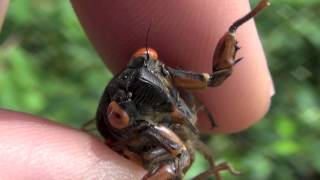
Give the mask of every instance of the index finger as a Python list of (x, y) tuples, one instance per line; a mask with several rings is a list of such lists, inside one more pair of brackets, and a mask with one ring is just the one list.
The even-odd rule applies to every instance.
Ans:
[[(187, 70), (202, 72), (211, 72), (213, 50), (219, 39), (226, 31), (233, 21), (247, 13), (250, 9), (248, 1), (244, 0), (221, 1), (207, 0), (200, 1), (188, 0), (181, 1), (159, 0), (150, 1), (144, 0), (110, 1), (111, 0), (101, 1), (72, 0), (73, 5), (90, 39), (102, 57), (107, 66), (115, 73), (119, 72), (128, 62), (132, 53), (139, 48), (145, 46), (146, 30), (152, 20), (152, 28), (150, 33), (149, 46), (158, 51), (160, 59), (168, 65), (175, 67), (181, 67)], [(247, 128), (262, 118), (268, 109), (273, 92), (273, 88), (262, 47), (253, 21), (249, 21), (239, 29), (237, 36), (242, 49), (238, 55), (246, 60), (236, 66), (233, 75), (220, 87), (196, 93), (214, 115), (219, 126), (215, 132), (235, 132)], [(201, 125), (209, 127), (204, 115), (200, 115)]]

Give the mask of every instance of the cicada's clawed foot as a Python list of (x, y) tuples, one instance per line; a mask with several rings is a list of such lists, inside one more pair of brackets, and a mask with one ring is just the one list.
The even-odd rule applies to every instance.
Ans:
[(213, 175), (214, 175), (216, 180), (220, 180), (224, 179), (222, 178), (220, 173), (223, 171), (227, 171), (231, 173), (231, 174), (235, 176), (239, 176), (241, 173), (235, 170), (234, 169), (231, 165), (226, 162), (223, 162), (219, 164), (212, 167), (206, 171), (193, 178), (192, 180), (204, 180)]
[(220, 172), (223, 171), (227, 171), (233, 175), (235, 176), (239, 176), (241, 174), (240, 172), (235, 170), (230, 164), (226, 162), (223, 162), (219, 164), (214, 167), (214, 173), (216, 177), (220, 177)]

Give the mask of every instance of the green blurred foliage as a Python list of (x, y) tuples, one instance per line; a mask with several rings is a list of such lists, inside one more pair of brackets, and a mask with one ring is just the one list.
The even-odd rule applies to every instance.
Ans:
[(93, 117), (97, 104), (98, 100), (105, 85), (110, 80), (112, 76), (106, 69), (104, 65), (95, 52), (86, 38), (69, 3), (61, 0), (57, 1), (49, 0), (42, 1), (34, 0), (20, 0), (11, 2), (9, 8), (3, 31), (0, 37), (1, 46), (0, 49), (0, 85), (1, 89), (0, 102), (1, 107), (30, 113), (38, 115), (77, 127)]
[[(320, 90), (320, 10), (320, 0), (278, 0), (272, 2), (272, 6), (258, 18), (257, 24), (266, 53), (275, 85), (276, 91), (269, 114), (262, 121), (252, 128), (246, 131), (231, 135), (221, 135), (213, 137), (202, 137), (213, 150), (218, 161), (230, 161), (235, 168), (244, 173), (237, 179), (252, 179), (256, 180), (273, 179), (279, 180), (288, 179), (320, 179), (320, 118), (319, 94)], [(58, 0), (17, 0), (11, 2), (4, 28), (0, 37), (0, 107), (34, 114), (75, 127), (79, 127), (86, 121), (94, 116), (95, 110), (102, 91), (105, 86), (112, 76), (106, 69), (86, 38), (68, 1)], [(207, 167), (206, 161), (197, 153), (197, 159), (193, 167), (189, 172), (188, 177), (195, 175)], [(227, 173), (223, 173), (225, 179), (236, 179)]]

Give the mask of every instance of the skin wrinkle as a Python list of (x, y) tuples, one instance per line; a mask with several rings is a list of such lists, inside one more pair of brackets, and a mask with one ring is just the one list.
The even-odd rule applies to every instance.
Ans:
[[(86, 174), (85, 179), (104, 179), (104, 177), (108, 177), (109, 180), (112, 177), (121, 177), (124, 179), (135, 179), (131, 177), (131, 174), (134, 174), (131, 169), (124, 169), (118, 164), (112, 161), (110, 161), (103, 159), (95, 158), (93, 163), (91, 164), (90, 169), (92, 169), (91, 171)], [(119, 159), (123, 159), (119, 155), (114, 153), (115, 152), (110, 151), (109, 154), (119, 158)], [(106, 172), (110, 172), (108, 174), (104, 173)], [(123, 169), (125, 171), (120, 171)]]
[[(25, 163), (27, 167), (33, 168), (37, 168), (37, 165), (42, 166), (44, 161), (50, 161), (55, 160), (51, 158), (50, 154), (55, 153), (49, 151), (54, 148), (50, 147), (52, 146), (54, 147), (60, 144), (53, 141), (53, 142), (49, 144), (46, 142), (51, 142), (50, 139), (54, 139), (54, 135), (47, 132), (48, 128), (50, 128), (47, 124), (41, 123), (41, 124), (34, 122), (27, 122), (22, 126), (20, 128), (18, 123), (22, 123), (18, 121), (15, 125), (19, 128), (12, 133), (16, 132), (17, 137), (21, 137), (25, 139), (35, 139), (31, 142), (27, 142), (27, 140), (20, 139), (21, 143), (18, 143), (20, 148), (16, 148), (18, 153), (23, 152), (24, 155), (20, 155), (26, 160), (20, 163)], [(69, 142), (65, 142), (64, 149), (68, 149)], [(57, 158), (63, 151), (59, 151), (53, 158)], [(26, 144), (26, 142), (28, 147), (26, 148), (20, 146)], [(48, 174), (47, 172), (39, 171), (42, 174)], [(60, 169), (62, 168), (56, 167), (49, 167), (51, 168)], [(9, 154), (17, 154), (14, 151)], [(38, 134), (45, 134), (41, 136)], [(11, 128), (15, 130), (15, 127)], [(64, 158), (59, 158), (62, 159)], [(57, 164), (59, 163), (54, 163)]]
[[(37, 134), (43, 134), (43, 133), (48, 125), (43, 124), (38, 124), (34, 122), (25, 121), (24, 123), (18, 122), (14, 122), (13, 126), (11, 128), (9, 125), (10, 129), (10, 133), (14, 134), (15, 137), (19, 137), (18, 142), (18, 146), (13, 146), (11, 147), (16, 147), (16, 152), (7, 152), (10, 154), (19, 155), (20, 152), (20, 157), (23, 157), (23, 159), (26, 159), (19, 164), (25, 164), (26, 167), (31, 167), (26, 169), (26, 172), (28, 169), (32, 169), (33, 164), (33, 160), (38, 158), (39, 156), (38, 152), (42, 152), (40, 147), (41, 147), (41, 144), (45, 144), (46, 143), (45, 138), (48, 138), (45, 136), (37, 136)], [(28, 141), (28, 139), (36, 139), (33, 141)], [(16, 120), (12, 119), (11, 118), (11, 122)], [(42, 173), (44, 172), (42, 171), (38, 171)], [(24, 146), (25, 147), (20, 147), (20, 146)], [(20, 125), (17, 123), (21, 123)], [(33, 170), (28, 170), (31, 171)]]
[(91, 145), (90, 141), (87, 141), (83, 143), (86, 150), (85, 151), (85, 157), (90, 157), (92, 156), (94, 157), (91, 164), (88, 160), (88, 164), (89, 162), (90, 164), (88, 169), (84, 170), (84, 176), (86, 173), (87, 178), (90, 179), (97, 179), (99, 177), (101, 178), (106, 174), (102, 172), (103, 168), (100, 168), (104, 166), (102, 164), (101, 166), (98, 164), (105, 162), (94, 156), (93, 155), (91, 151), (86, 151), (90, 149), (91, 149)]
[[(30, 174), (27, 169), (23, 169), (19, 166), (14, 165), (17, 164), (28, 164), (28, 162), (30, 158), (30, 153), (29, 149), (30, 141), (24, 136), (19, 136), (22, 135), (21, 130), (26, 129), (24, 128), (28, 126), (22, 126), (19, 128), (14, 127), (6, 126), (3, 125), (3, 121), (0, 121), (0, 132), (6, 131), (10, 131), (10, 133), (13, 133), (22, 138), (16, 139), (12, 138), (8, 138), (13, 136), (9, 135), (5, 136), (1, 134), (0, 136), (0, 140), (1, 144), (0, 145), (1, 159), (5, 157), (4, 162), (9, 161), (9, 162), (14, 162), (9, 164), (7, 163), (3, 163), (3, 160), (0, 160), (1, 161), (0, 165), (1, 169), (10, 169), (10, 167), (8, 166), (16, 166), (15, 170), (16, 171), (20, 171), (24, 170), (26, 172), (25, 175), (27, 178)], [(15, 173), (14, 172), (10, 173), (6, 172), (9, 174)], [(18, 158), (15, 157), (20, 157)], [(12, 178), (7, 178), (10, 179)]]
[[(99, 165), (98, 169), (103, 169), (101, 165), (104, 165), (100, 162), (105, 162), (106, 164), (110, 164), (110, 162), (103, 160), (98, 159), (91, 151), (88, 151), (88, 153), (84, 155), (82, 153), (84, 148), (84, 153), (86, 148), (89, 150), (91, 148), (86, 145), (83, 149), (82, 143), (81, 145), (75, 144), (75, 145), (70, 142), (68, 139), (63, 143), (69, 145), (69, 147), (65, 145), (64, 144), (64, 148), (57, 152), (65, 152), (63, 153), (58, 153), (54, 158), (59, 160), (59, 159), (63, 160), (67, 159), (67, 163), (68, 162), (73, 163), (71, 164), (64, 167), (71, 167), (67, 169), (64, 170), (67, 172), (72, 172), (72, 171), (74, 164), (74, 163), (71, 162), (76, 162), (78, 161), (75, 156), (71, 156), (73, 157), (72, 159), (68, 158), (68, 154), (74, 154), (81, 157), (86, 156), (88, 156), (84, 158), (84, 160), (88, 159), (87, 163), (89, 168), (90, 169), (96, 165)], [(77, 176), (82, 177), (85, 175), (86, 167), (81, 168), (81, 164), (80, 167), (78, 166)], [(106, 171), (111, 172), (117, 172), (115, 169), (119, 169), (118, 167), (114, 169), (107, 169), (106, 170)], [(75, 177), (76, 175), (77, 174), (71, 175), (70, 173), (70, 177)], [(109, 166), (114, 168), (115, 164), (114, 164), (113, 164)], [(70, 149), (73, 151), (68, 152), (69, 150)], [(59, 169), (61, 168), (57, 167), (55, 168)], [(80, 162), (83, 163), (83, 160)], [(53, 163), (56, 164), (58, 163)], [(67, 173), (62, 173), (65, 174)]]
[[(32, 160), (30, 163), (31, 166), (36, 169), (42, 169), (42, 165), (47, 161), (49, 162), (53, 162), (51, 166), (48, 168), (55, 169), (54, 173), (61, 174), (68, 174), (64, 172), (72, 172), (72, 167), (71, 162), (77, 162), (74, 160), (76, 160), (74, 156), (68, 156), (69, 152), (68, 154), (69, 147), (63, 147), (63, 149), (58, 149), (58, 151), (54, 151), (52, 152), (50, 151), (54, 150), (55, 145), (53, 144), (49, 144), (45, 142), (42, 142), (35, 150), (33, 155), (32, 153)], [(39, 178), (45, 174), (51, 177), (55, 177), (54, 176), (53, 172), (49, 171), (40, 171), (43, 175), (39, 175)], [(64, 160), (64, 164), (55, 163), (55, 161), (60, 161)], [(81, 174), (81, 168), (79, 168), (77, 173)], [(56, 152), (54, 156), (50, 156), (55, 152)], [(71, 173), (68, 177), (72, 177)]]
[[(90, 151), (90, 152), (87, 153), (86, 156), (91, 157), (93, 157), (93, 160), (91, 164), (87, 170), (86, 177), (85, 179), (103, 179), (108, 176), (111, 177), (125, 177), (125, 175), (123, 176), (119, 176), (116, 174), (118, 170), (117, 164), (115, 164), (109, 161), (104, 160), (97, 158), (97, 155), (96, 155)], [(91, 143), (88, 143), (88, 148), (91, 148)], [(114, 156), (118, 156), (118, 154), (114, 154), (114, 152), (110, 152), (110, 153), (116, 155)], [(109, 170), (110, 174), (106, 174), (105, 172)], [(111, 174), (115, 172), (115, 174)]]

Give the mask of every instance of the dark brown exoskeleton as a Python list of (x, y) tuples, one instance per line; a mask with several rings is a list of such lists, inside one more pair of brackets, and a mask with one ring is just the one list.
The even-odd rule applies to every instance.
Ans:
[(194, 154), (195, 150), (199, 150), (210, 163), (210, 168), (193, 179), (204, 179), (214, 174), (217, 179), (221, 179), (219, 172), (223, 170), (228, 170), (233, 174), (238, 175), (239, 173), (233, 170), (227, 163), (223, 163), (216, 165), (210, 152), (202, 142), (198, 139), (198, 130), (196, 126), (197, 118), (197, 111), (201, 109), (206, 111), (213, 127), (216, 125), (208, 110), (196, 100), (188, 90), (203, 89), (209, 87), (214, 87), (220, 85), (227, 77), (231, 75), (233, 66), (242, 59), (236, 59), (236, 53), (239, 49), (235, 35), (236, 29), (245, 22), (253, 17), (269, 4), (267, 0), (261, 0), (259, 4), (249, 13), (235, 22), (229, 29), (229, 30), (220, 40), (215, 50), (213, 60), (215, 62), (212, 74), (204, 73), (199, 73), (175, 69), (167, 66), (160, 61), (156, 52), (150, 48), (144, 48), (139, 50), (133, 55), (129, 64), (126, 68), (113, 78), (106, 88), (101, 98), (96, 117), (97, 129), (106, 140), (106, 144), (125, 157), (145, 167), (149, 171), (142, 179), (182, 179), (184, 175), (191, 165), (194, 159)]

